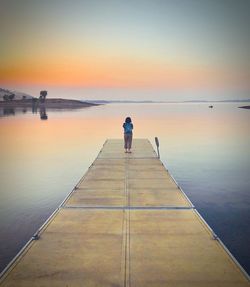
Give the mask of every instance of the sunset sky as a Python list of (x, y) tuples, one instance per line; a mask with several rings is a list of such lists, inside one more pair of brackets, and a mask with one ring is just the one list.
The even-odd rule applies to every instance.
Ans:
[[(27, 92), (44, 87), (49, 90), (57, 87), (68, 89), (72, 87), (78, 89), (106, 91), (110, 89), (119, 90), (161, 91), (161, 96), (164, 91), (191, 90), (215, 90), (226, 91), (230, 90), (243, 92), (243, 97), (249, 98), (250, 84), (250, 0), (169, 0), (133, 1), (71, 0), (0, 0), (0, 87), (21, 89)], [(141, 93), (139, 97), (143, 99), (143, 91)]]

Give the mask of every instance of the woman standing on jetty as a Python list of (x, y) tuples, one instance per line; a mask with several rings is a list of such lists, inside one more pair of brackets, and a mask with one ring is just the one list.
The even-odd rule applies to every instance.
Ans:
[(130, 116), (125, 119), (125, 123), (123, 124), (124, 132), (124, 145), (125, 153), (131, 153), (132, 140), (133, 132), (132, 134), (133, 126)]

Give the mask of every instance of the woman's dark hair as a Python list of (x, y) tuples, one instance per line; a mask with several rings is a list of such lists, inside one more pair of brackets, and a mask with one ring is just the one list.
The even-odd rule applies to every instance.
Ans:
[(131, 123), (131, 118), (129, 117), (128, 116), (125, 120), (126, 123)]

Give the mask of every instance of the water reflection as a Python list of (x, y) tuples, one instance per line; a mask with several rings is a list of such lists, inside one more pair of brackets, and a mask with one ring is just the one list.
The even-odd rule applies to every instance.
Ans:
[(50, 112), (49, 113), (60, 112), (64, 114), (65, 112), (76, 111), (86, 110), (88, 108), (92, 108), (90, 107), (69, 107), (63, 108), (65, 107), (56, 108), (52, 107), (46, 108), (47, 107), (40, 105), (39, 107), (36, 101), (33, 101), (32, 106), (22, 107), (0, 107), (0, 118), (10, 116), (17, 116), (21, 114), (39, 114), (40, 119), (43, 120), (48, 120), (48, 110)]
[[(246, 269), (250, 270), (249, 249), (247, 242), (250, 236), (250, 198), (249, 194), (250, 178), (250, 160), (249, 155), (250, 137), (249, 130), (250, 114), (249, 110), (238, 109), (238, 105), (216, 104), (213, 109), (208, 108), (207, 104), (114, 104), (69, 111), (57, 112), (53, 110), (48, 111), (34, 108), (34, 114), (28, 109), (26, 115), (20, 110), (14, 110), (15, 117), (0, 118), (0, 134), (4, 135), (0, 142), (1, 159), (0, 164), (0, 181), (1, 185), (0, 202), (0, 254), (4, 254), (0, 262), (0, 269), (15, 255), (17, 250), (23, 245), (69, 192), (95, 158), (102, 145), (107, 138), (122, 138), (122, 124), (126, 116), (131, 116), (134, 124), (134, 138), (149, 138), (154, 145), (154, 136), (159, 137), (161, 159), (208, 222)], [(48, 113), (49, 120), (45, 125), (40, 119)]]
[(3, 108), (3, 110), (4, 111), (0, 112), (3, 116), (5, 116), (15, 115), (15, 109), (10, 107), (6, 107), (8, 108)]
[(46, 113), (46, 108), (44, 107), (40, 107), (40, 119), (43, 120), (47, 120), (48, 118), (47, 114)]
[(3, 107), (5, 108), (0, 108), (0, 116), (14, 116), (19, 113), (23, 113), (23, 114), (27, 113), (28, 109), (27, 111), (27, 108), (23, 108), (19, 110), (15, 109), (17, 108), (9, 107)]
[(35, 114), (37, 113), (37, 103), (36, 105), (33, 101), (32, 104), (32, 113)]
[(0, 108), (0, 117), (11, 116), (13, 116), (21, 114), (25, 114), (29, 112), (32, 112), (32, 114), (36, 114), (39, 113), (41, 121), (42, 120), (47, 120), (48, 118), (47, 112), (45, 107), (39, 107), (39, 109), (35, 103), (34, 105), (33, 103), (32, 108), (24, 107), (25, 108), (17, 107), (8, 107)]

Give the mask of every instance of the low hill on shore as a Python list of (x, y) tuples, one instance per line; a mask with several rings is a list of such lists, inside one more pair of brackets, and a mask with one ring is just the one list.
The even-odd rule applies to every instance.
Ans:
[(50, 99), (46, 99), (45, 102), (35, 101), (32, 99), (13, 100), (11, 101), (0, 101), (0, 107), (11, 107), (16, 108), (21, 107), (33, 107), (34, 105), (37, 107), (41, 107), (58, 109), (75, 108), (88, 107), (95, 106), (98, 104), (89, 103), (81, 101), (75, 100), (64, 99), (56, 98), (52, 98)]
[(238, 108), (249, 109), (250, 109), (250, 105), (246, 106), (241, 106)]
[(92, 103), (76, 100), (56, 98), (48, 98), (44, 101), (40, 100), (22, 92), (14, 91), (6, 89), (0, 88), (0, 108), (20, 108), (37, 107), (52, 108), (57, 109), (78, 108), (94, 106), (99, 105), (99, 104)]
[(4, 96), (9, 96), (13, 95), (15, 97), (12, 99), (17, 100), (27, 99), (31, 99), (33, 98), (32, 96), (25, 93), (12, 90), (0, 88), (0, 104), (3, 100), (4, 102)]

